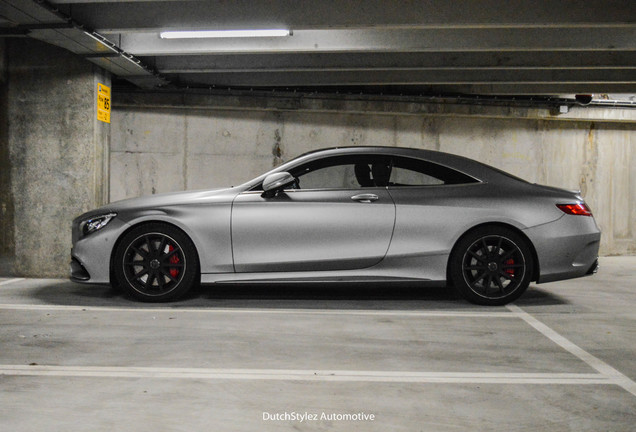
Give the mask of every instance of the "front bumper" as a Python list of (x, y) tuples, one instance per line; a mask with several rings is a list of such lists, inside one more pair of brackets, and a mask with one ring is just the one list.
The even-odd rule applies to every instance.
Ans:
[(75, 282), (86, 282), (90, 280), (90, 275), (88, 272), (78, 259), (74, 257), (71, 251), (70, 274), (70, 279)]
[(79, 237), (76, 233), (76, 227), (74, 222), (73, 233), (73, 247), (71, 252), (70, 279), (75, 282), (102, 284), (106, 284), (110, 283), (110, 268), (111, 254), (120, 235), (130, 226), (118, 218), (114, 218), (104, 227), (98, 231), (83, 237)]

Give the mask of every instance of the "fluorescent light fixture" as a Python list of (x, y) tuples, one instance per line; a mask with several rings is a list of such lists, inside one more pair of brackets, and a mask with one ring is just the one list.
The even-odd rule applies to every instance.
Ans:
[(160, 33), (160, 37), (164, 39), (206, 38), (236, 38), (259, 37), (283, 37), (288, 36), (291, 34), (290, 30), (284, 29), (264, 29), (262, 30), (219, 30), (211, 31), (207, 30), (201, 31), (168, 31)]

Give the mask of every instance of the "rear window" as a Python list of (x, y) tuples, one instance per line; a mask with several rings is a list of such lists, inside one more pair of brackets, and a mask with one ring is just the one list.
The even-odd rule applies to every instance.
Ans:
[(391, 173), (389, 181), (389, 186), (419, 186), (446, 185), (476, 183), (480, 181), (459, 171), (431, 162), (418, 159), (403, 157), (393, 157)]

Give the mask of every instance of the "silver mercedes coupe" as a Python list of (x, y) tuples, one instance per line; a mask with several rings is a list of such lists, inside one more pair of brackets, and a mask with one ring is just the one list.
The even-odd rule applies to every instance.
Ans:
[(76, 282), (117, 285), (138, 300), (153, 302), (177, 300), (196, 284), (274, 282), (408, 282), (426, 286), (450, 285), (469, 301), (486, 305), (503, 305), (520, 297), (532, 281), (541, 283), (585, 276), (597, 272), (600, 232), (590, 210), (578, 192), (532, 184), (497, 169), (463, 157), (434, 151), (389, 147), (346, 147), (320, 150), (304, 154), (240, 186), (217, 190), (171, 193), (119, 201), (81, 215), (73, 221), (71, 279)]

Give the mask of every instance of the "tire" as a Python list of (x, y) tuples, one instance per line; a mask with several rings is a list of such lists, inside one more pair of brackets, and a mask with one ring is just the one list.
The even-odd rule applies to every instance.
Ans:
[(146, 302), (164, 302), (176, 300), (186, 294), (194, 286), (199, 276), (199, 261), (197, 252), (190, 238), (181, 230), (171, 225), (163, 223), (148, 223), (135, 228), (125, 234), (119, 243), (114, 259), (114, 272), (119, 286), (128, 294), (138, 300)]
[(472, 303), (491, 306), (504, 305), (517, 299), (526, 291), (532, 278), (534, 265), (532, 253), (527, 241), (518, 234), (508, 228), (496, 226), (484, 226), (470, 232), (460, 239), (452, 251), (449, 264), (449, 276), (455, 288), (459, 294)]

